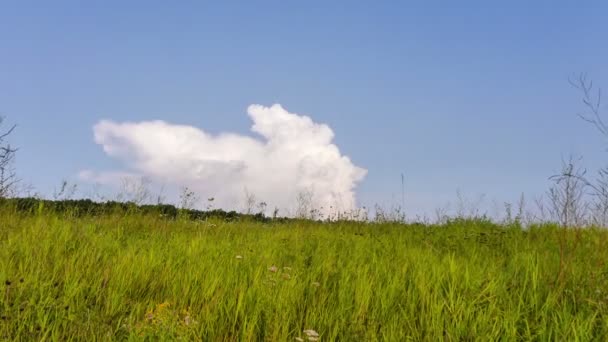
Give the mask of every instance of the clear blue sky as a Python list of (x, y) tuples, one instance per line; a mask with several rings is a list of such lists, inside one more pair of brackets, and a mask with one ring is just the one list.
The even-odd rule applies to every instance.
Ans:
[(568, 75), (583, 71), (608, 88), (608, 3), (601, 1), (571, 2), (551, 1), (405, 2), (253, 1), (208, 3), (153, 1), (1, 1), (0, 6), (0, 113), (19, 126), (11, 141), (20, 148), (16, 167), (21, 177), (47, 195), (64, 178), (73, 178), (82, 169), (110, 169), (121, 165), (94, 143), (92, 126), (101, 119), (132, 121), (157, 119), (198, 127), (210, 132), (230, 132), (252, 135), (246, 109), (252, 103), (267, 105), (279, 103), (292, 112), (310, 115), (314, 121), (328, 124), (335, 132), (335, 144), (357, 165), (369, 170), (356, 192), (362, 204), (389, 204), (393, 196), (400, 197), (400, 174), (405, 171), (407, 200), (413, 211), (443, 205), (459, 189), (473, 197), (482, 193), (497, 201), (514, 200), (520, 192), (539, 194), (548, 187), (547, 177), (558, 169), (562, 154), (581, 153), (590, 171), (608, 160), (603, 138), (575, 116), (581, 107), (578, 93), (567, 84)]

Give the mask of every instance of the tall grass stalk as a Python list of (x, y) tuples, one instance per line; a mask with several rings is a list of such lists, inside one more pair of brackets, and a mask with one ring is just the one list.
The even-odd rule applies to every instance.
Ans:
[[(552, 225), (521, 230), (518, 226), (499, 226), (481, 220), (460, 220), (437, 226), (353, 223), (317, 223), (302, 221), (271, 223), (172, 220), (152, 215), (107, 215), (95, 218), (38, 214), (21, 215), (6, 211), (0, 213), (0, 338), (14, 340), (140, 340), (144, 339), (222, 341), (288, 341), (307, 337), (303, 330), (314, 330), (322, 341), (490, 340), (499, 339), (605, 340), (608, 330), (608, 251), (605, 247), (608, 232), (594, 229), (571, 232)], [(568, 266), (560, 265), (560, 240), (565, 238), (578, 247), (569, 249)], [(560, 283), (554, 281), (560, 271)]]

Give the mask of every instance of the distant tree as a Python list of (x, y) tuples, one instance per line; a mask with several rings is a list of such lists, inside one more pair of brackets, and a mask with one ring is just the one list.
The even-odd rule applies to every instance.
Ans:
[[(577, 114), (581, 119), (590, 124), (603, 136), (608, 139), (608, 125), (602, 117), (602, 88), (594, 86), (593, 80), (588, 79), (587, 74), (581, 73), (575, 77), (569, 78), (569, 83), (575, 88), (581, 92), (584, 111)], [(594, 198), (593, 202), (591, 203), (592, 223), (604, 227), (608, 226), (608, 165), (598, 171), (597, 177), (594, 182), (588, 180), (579, 176), (579, 180), (584, 181), (585, 185), (592, 189), (592, 194)]]
[(9, 135), (13, 132), (17, 125), (12, 126), (5, 131), (1, 129), (2, 125), (4, 122), (4, 118), (0, 116), (0, 199), (14, 195), (16, 190), (15, 188), (19, 180), (14, 169), (13, 162), (17, 149), (12, 147), (7, 140)]
[(549, 211), (552, 219), (559, 223), (563, 228), (580, 227), (584, 225), (587, 212), (589, 206), (585, 199), (585, 194), (587, 186), (593, 186), (585, 179), (586, 170), (578, 165), (582, 158), (576, 158), (571, 155), (568, 160), (562, 160), (562, 168), (560, 173), (549, 177), (554, 183), (547, 193), (549, 199), (550, 205)]

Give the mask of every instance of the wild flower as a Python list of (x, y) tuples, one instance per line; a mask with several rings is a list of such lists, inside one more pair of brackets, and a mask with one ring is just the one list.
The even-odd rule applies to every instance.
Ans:
[(309, 329), (303, 331), (307, 336), (310, 341), (311, 339), (312, 338), (319, 338), (319, 334), (315, 330)]
[(243, 256), (241, 255), (236, 255), (236, 259), (240, 259), (238, 260), (243, 259)]
[(272, 266), (268, 268), (268, 271), (275, 273), (278, 271), (278, 267), (274, 266)]
[[(188, 329), (198, 323), (190, 314), (189, 308), (180, 310), (172, 309), (173, 305), (168, 302), (164, 302), (157, 305), (146, 312), (144, 321), (137, 323), (133, 328), (135, 333), (143, 337), (146, 333), (150, 333), (176, 325), (178, 329)], [(129, 325), (128, 330), (132, 329)]]

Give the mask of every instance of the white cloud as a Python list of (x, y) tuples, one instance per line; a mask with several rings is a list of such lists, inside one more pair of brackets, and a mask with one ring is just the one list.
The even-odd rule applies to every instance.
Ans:
[(258, 201), (265, 201), (269, 208), (294, 209), (297, 194), (311, 189), (315, 206), (328, 208), (332, 206), (347, 210), (356, 207), (355, 187), (366, 175), (367, 171), (354, 165), (347, 156), (342, 155), (336, 145), (332, 144), (334, 133), (327, 125), (315, 123), (309, 117), (287, 112), (280, 104), (269, 107), (250, 105), (247, 113), (253, 121), (252, 131), (260, 135), (262, 139), (230, 133), (211, 135), (195, 127), (171, 124), (163, 121), (125, 122), (121, 123), (104, 120), (97, 123), (94, 127), (95, 142), (101, 145), (107, 154), (124, 162), (128, 170), (106, 174), (85, 170), (80, 177), (84, 179), (93, 179), (98, 182), (108, 181), (121, 174), (138, 174), (155, 180), (177, 185), (186, 185), (201, 195), (216, 198), (216, 205), (226, 208), (234, 208), (243, 199), (245, 190), (255, 195)]

